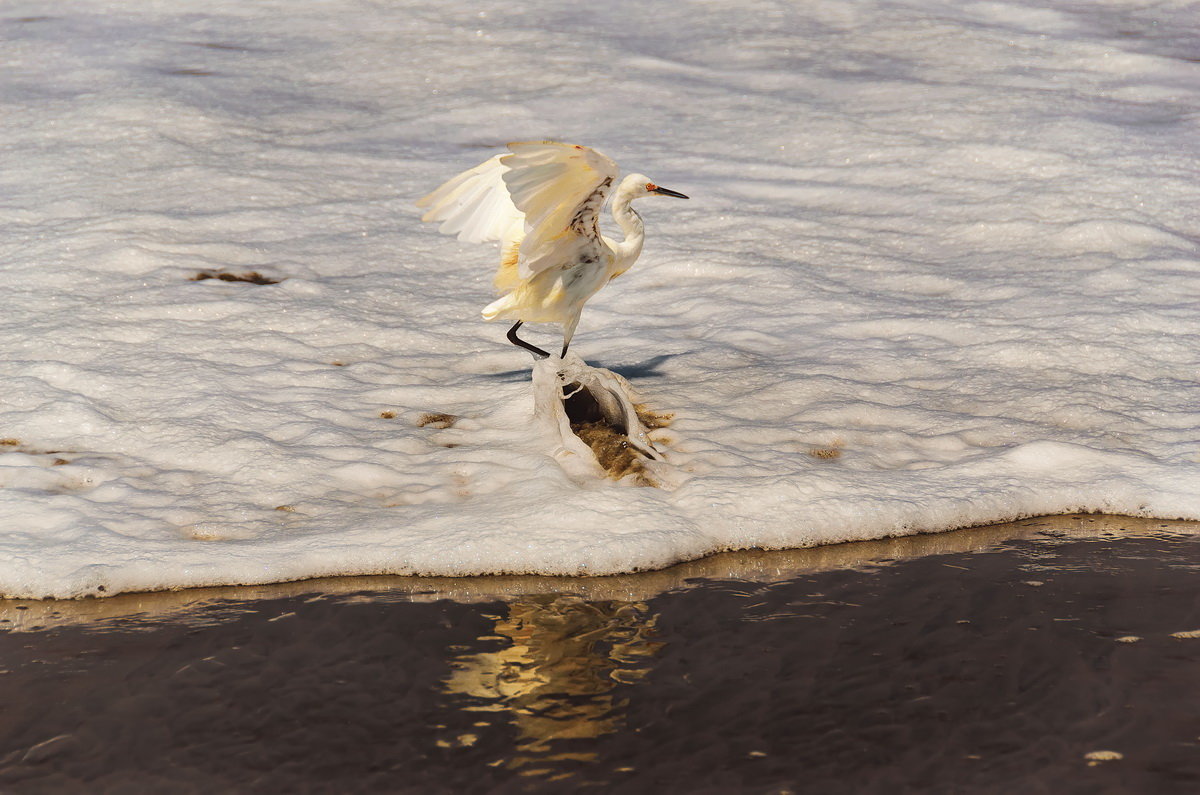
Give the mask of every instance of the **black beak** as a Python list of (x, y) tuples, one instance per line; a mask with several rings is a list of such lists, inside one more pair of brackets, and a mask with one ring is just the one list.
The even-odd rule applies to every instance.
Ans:
[(687, 195), (668, 189), (661, 187), (655, 187), (651, 192), (656, 194), (685, 199), (689, 198)]

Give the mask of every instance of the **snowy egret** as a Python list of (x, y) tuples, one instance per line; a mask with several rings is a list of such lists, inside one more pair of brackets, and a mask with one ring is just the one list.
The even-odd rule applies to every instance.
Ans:
[(508, 151), (452, 178), (416, 204), (427, 209), (422, 221), (442, 222), (439, 231), (467, 242), (501, 241), (501, 262), (493, 284), (505, 294), (482, 311), (485, 320), (504, 318), (516, 321), (507, 334), (508, 340), (542, 358), (549, 353), (516, 336), (524, 322), (550, 322), (563, 324), (562, 358), (566, 353), (585, 303), (609, 281), (627, 271), (641, 254), (645, 225), (630, 205), (634, 199), (654, 195), (689, 198), (681, 193), (658, 186), (642, 174), (627, 175), (615, 190), (611, 211), (625, 238), (619, 243), (599, 233), (599, 214), (619, 173), (616, 163), (602, 153), (584, 146), (547, 141), (509, 143)]

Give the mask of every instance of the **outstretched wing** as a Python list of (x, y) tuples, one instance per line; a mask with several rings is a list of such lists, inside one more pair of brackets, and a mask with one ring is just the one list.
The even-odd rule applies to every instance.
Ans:
[(506, 155), (497, 155), (487, 161), (454, 177), (416, 203), (418, 207), (428, 208), (421, 220), (428, 222), (441, 222), (439, 232), (456, 235), (460, 241), (480, 243), (499, 240), (502, 244), (501, 264), (495, 278), (495, 286), (502, 291), (512, 290), (520, 283), (517, 266), (521, 241), (525, 230), (525, 216), (513, 203), (503, 177), (508, 168), (499, 161)]
[(513, 203), (503, 177), (508, 168), (501, 163), (502, 155), (497, 155), (487, 161), (454, 177), (417, 202), (417, 207), (428, 208), (421, 221), (442, 223), (438, 230), (444, 234), (456, 235), (460, 241), (478, 243), (500, 240), (507, 241), (516, 222), (523, 222), (524, 216)]
[(456, 235), (461, 242), (502, 241), (502, 263), (496, 282), (501, 289), (509, 289), (545, 269), (571, 261), (582, 243), (599, 242), (598, 215), (620, 170), (610, 158), (588, 147), (552, 142), (517, 142), (508, 144), (509, 153), (497, 156), (451, 179), (416, 203), (418, 207), (428, 208), (421, 220), (441, 223), (439, 232)]
[(582, 146), (552, 142), (518, 142), (507, 145), (511, 154), (500, 156), (500, 163), (508, 169), (502, 175), (513, 204), (524, 216), (524, 239), (520, 242), (519, 277), (525, 280), (545, 269), (570, 261), (581, 242), (599, 242), (598, 215), (619, 172), (615, 163), (601, 152)]

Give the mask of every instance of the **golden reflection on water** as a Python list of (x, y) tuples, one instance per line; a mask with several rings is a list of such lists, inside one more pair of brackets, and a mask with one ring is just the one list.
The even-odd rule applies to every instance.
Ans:
[[(644, 602), (590, 601), (571, 595), (540, 595), (508, 601), (505, 614), (494, 616), (494, 635), (479, 637), (480, 644), (498, 640), (505, 644), (500, 650), (464, 654), (450, 659), (452, 672), (444, 681), (444, 689), (465, 712), (492, 713), (510, 722), (517, 733), (512, 753), (498, 763), (529, 776), (546, 776), (553, 780), (571, 775), (557, 768), (561, 763), (594, 761), (595, 753), (570, 751), (568, 740), (596, 738), (622, 729), (627, 700), (612, 693), (617, 685), (637, 682), (648, 673), (662, 644), (654, 640), (656, 617)], [(473, 743), (473, 735), (457, 738), (461, 744)]]

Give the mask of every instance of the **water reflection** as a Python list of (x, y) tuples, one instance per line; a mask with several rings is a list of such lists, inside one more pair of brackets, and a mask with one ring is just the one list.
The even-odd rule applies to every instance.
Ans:
[[(0, 791), (237, 791), (253, 789), (429, 793), (454, 792), (707, 792), (1070, 791), (1191, 792), (1199, 778), (1196, 671), (1200, 665), (1195, 569), (1200, 556), (1200, 526), (1077, 517), (1002, 529), (794, 553), (743, 553), (645, 575), (612, 578), (341, 581), (60, 603), (9, 603), (14, 622), (0, 623), (0, 665), (6, 698), (0, 729)], [(1095, 752), (1121, 752), (1126, 758), (1089, 766)]]
[[(663, 644), (655, 640), (656, 617), (644, 602), (589, 601), (574, 595), (536, 595), (509, 601), (504, 614), (494, 616), (494, 635), (479, 638), (482, 643), (499, 642), (500, 649), (458, 655), (451, 660), (452, 673), (444, 680), (444, 692), (453, 696), (454, 704), (466, 712), (493, 713), (515, 729), (512, 753), (498, 762), (527, 776), (544, 776), (556, 781), (570, 776), (572, 763), (594, 763), (596, 753), (573, 747), (575, 741), (594, 739), (623, 729), (626, 700), (619, 686), (637, 682), (650, 671), (655, 655)], [(474, 744), (473, 734), (456, 738), (461, 745)]]

